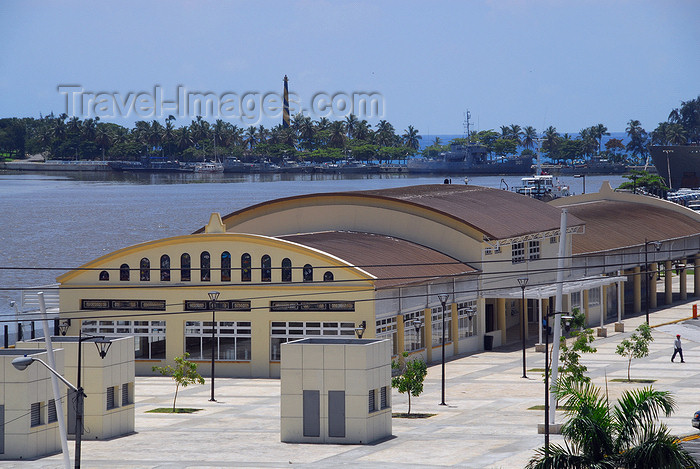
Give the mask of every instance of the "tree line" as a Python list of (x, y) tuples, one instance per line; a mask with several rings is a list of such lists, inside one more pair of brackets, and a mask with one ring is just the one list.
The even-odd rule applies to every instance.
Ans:
[[(56, 116), (50, 114), (39, 118), (0, 118), (0, 157), (22, 158), (27, 154), (45, 154), (51, 159), (120, 160), (138, 160), (144, 157), (159, 156), (171, 160), (192, 161), (233, 156), (245, 161), (258, 161), (262, 159), (324, 162), (352, 158), (362, 161), (398, 161), (417, 153), (420, 146), (420, 132), (410, 124), (400, 136), (390, 122), (381, 119), (374, 127), (352, 114), (341, 120), (332, 121), (324, 117), (316, 120), (302, 114), (294, 114), (289, 127), (278, 125), (268, 128), (262, 125), (243, 128), (220, 119), (211, 124), (200, 116), (176, 128), (174, 115), (169, 116), (163, 124), (158, 121), (137, 121), (132, 128), (89, 118), (83, 120), (63, 114)], [(534, 127), (515, 124), (501, 126), (500, 131), (486, 130), (471, 133), (468, 138), (458, 138), (444, 144), (438, 136), (421, 154), (432, 157), (449, 150), (452, 144), (479, 144), (485, 146), (494, 159), (519, 154), (524, 157), (535, 157), (538, 146), (543, 156), (557, 163), (572, 162), (598, 155), (613, 162), (640, 164), (648, 160), (650, 145), (700, 144), (700, 97), (684, 102), (651, 132), (646, 131), (639, 120), (633, 119), (626, 124), (627, 144), (616, 138), (608, 139), (603, 145), (603, 137), (611, 135), (603, 123), (582, 129), (576, 137), (560, 133), (552, 125), (539, 134)]]
[(162, 125), (159, 121), (137, 121), (131, 128), (90, 118), (83, 120), (63, 114), (56, 116), (50, 114), (39, 118), (12, 118), (0, 120), (0, 152), (12, 157), (22, 157), (26, 154), (44, 153), (51, 159), (76, 160), (138, 160), (145, 157), (160, 157), (171, 160), (194, 161), (227, 157), (237, 157), (244, 161), (267, 159), (277, 163), (285, 159), (297, 161), (306, 160), (319, 162), (345, 159), (351, 156), (358, 160), (379, 162), (404, 159), (418, 150), (421, 137), (417, 129), (410, 125), (400, 136), (390, 122), (381, 119), (373, 128), (367, 121), (350, 114), (343, 120), (331, 121), (325, 117), (315, 121), (301, 114), (294, 115), (289, 127), (278, 125), (268, 128), (262, 125), (243, 128), (220, 119), (211, 124), (198, 115), (191, 123), (176, 127), (174, 115), (169, 116)]
[(500, 131), (487, 130), (471, 133), (468, 139), (458, 138), (444, 144), (438, 136), (432, 144), (423, 150), (423, 156), (433, 157), (450, 149), (451, 145), (472, 143), (485, 146), (489, 153), (497, 157), (504, 157), (518, 153), (522, 156), (536, 156), (537, 141), (541, 142), (540, 149), (543, 156), (557, 163), (570, 163), (597, 155), (616, 163), (641, 164), (647, 161), (650, 145), (679, 145), (700, 143), (700, 97), (693, 100), (682, 102), (680, 107), (672, 110), (667, 121), (659, 123), (655, 130), (647, 133), (639, 120), (633, 119), (627, 123), (626, 132), (629, 141), (625, 144), (619, 138), (610, 138), (603, 145), (603, 137), (610, 136), (608, 129), (604, 124), (598, 124), (580, 130), (579, 134), (574, 137), (567, 133), (560, 134), (554, 126), (550, 126), (540, 135), (534, 127), (515, 124), (501, 126)]

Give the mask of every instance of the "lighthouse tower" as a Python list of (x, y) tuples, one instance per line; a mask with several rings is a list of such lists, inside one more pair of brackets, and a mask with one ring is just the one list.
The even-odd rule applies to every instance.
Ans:
[(282, 122), (284, 128), (288, 128), (290, 125), (289, 102), (288, 91), (288, 78), (285, 74), (284, 79), (284, 83), (283, 106), (283, 124)]

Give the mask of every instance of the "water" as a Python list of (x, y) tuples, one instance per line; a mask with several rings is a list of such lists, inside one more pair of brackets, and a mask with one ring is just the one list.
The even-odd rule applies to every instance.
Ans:
[[(239, 209), (268, 200), (302, 194), (338, 191), (367, 190), (422, 184), (442, 184), (444, 177), (417, 177), (406, 175), (302, 175), (285, 174), (255, 175), (197, 174), (60, 173), (24, 173), (0, 171), (0, 322), (12, 315), (9, 300), (21, 301), (20, 288), (52, 284), (57, 276), (102, 255), (133, 244), (166, 237), (192, 233), (207, 223), (211, 212), (219, 212), (223, 216)], [(619, 176), (587, 176), (586, 181), (587, 192), (598, 191), (603, 180), (609, 180), (614, 188), (625, 180)], [(469, 184), (498, 188), (501, 184), (501, 176), (469, 177)], [(569, 185), (574, 193), (581, 193), (583, 180), (563, 176), (560, 181)], [(520, 183), (520, 176), (507, 176), (502, 179), (511, 187)], [(453, 184), (463, 184), (464, 177), (452, 177)], [(16, 270), (12, 267), (28, 267), (32, 270)]]

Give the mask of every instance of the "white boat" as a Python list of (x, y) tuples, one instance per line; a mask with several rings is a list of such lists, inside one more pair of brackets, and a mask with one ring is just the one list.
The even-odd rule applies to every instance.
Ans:
[(196, 163), (194, 167), (194, 172), (199, 173), (221, 173), (224, 171), (224, 167), (222, 163), (214, 162), (204, 162), (200, 163)]
[(555, 178), (551, 175), (534, 175), (536, 176), (524, 177), (521, 179), (522, 185), (517, 187), (513, 187), (513, 191), (523, 195), (546, 201), (561, 197), (565, 197), (570, 195), (569, 187), (559, 182), (558, 178)]

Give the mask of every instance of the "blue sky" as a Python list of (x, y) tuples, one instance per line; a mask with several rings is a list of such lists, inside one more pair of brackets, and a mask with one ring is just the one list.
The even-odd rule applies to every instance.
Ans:
[[(258, 101), (267, 92), (273, 100), (281, 93), (283, 75), (290, 77), (290, 89), (309, 110), (314, 96), (351, 96), (356, 93), (376, 93), (383, 116), (401, 132), (410, 124), (426, 134), (461, 134), (464, 110), (470, 109), (474, 126), (482, 130), (514, 123), (542, 129), (552, 124), (561, 132), (573, 132), (601, 122), (612, 131), (624, 131), (629, 119), (638, 119), (650, 131), (683, 101), (700, 96), (700, 1), (553, 0), (350, 2), (326, 1), (244, 2), (143, 0), (112, 2), (0, 2), (0, 29), (4, 38), (0, 56), (0, 117), (69, 112), (86, 118), (86, 109), (66, 108), (66, 92), (59, 94), (58, 85), (75, 85), (73, 97), (91, 93), (122, 100), (124, 110), (102, 109), (102, 119), (128, 125), (141, 118), (164, 120), (170, 112), (147, 99), (160, 92), (165, 100), (175, 101), (179, 85), (184, 92), (211, 92), (215, 99), (252, 97), (256, 105), (247, 121), (239, 119), (235, 104), (225, 115), (234, 125), (277, 124), (280, 118), (265, 118)], [(127, 106), (138, 93), (147, 95), (141, 117)], [(180, 106), (176, 126), (190, 121), (195, 113)], [(322, 105), (306, 113), (315, 119), (328, 112)], [(342, 116), (342, 109), (331, 111), (329, 117)], [(378, 115), (367, 115), (369, 122), (377, 123)]]

